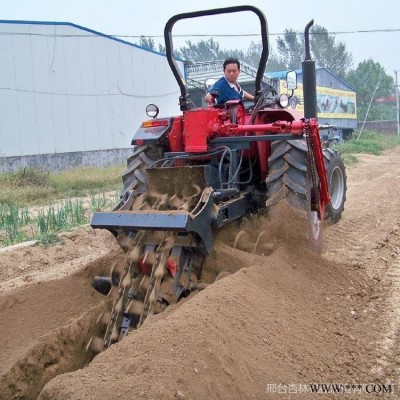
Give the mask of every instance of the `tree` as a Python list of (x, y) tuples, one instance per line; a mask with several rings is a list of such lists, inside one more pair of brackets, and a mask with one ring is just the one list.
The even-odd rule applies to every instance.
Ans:
[(300, 39), (296, 33), (293, 29), (285, 29), (283, 37), (278, 36), (277, 42), (278, 58), (281, 64), (285, 66), (285, 69), (291, 70), (292, 69), (297, 69), (301, 67), (301, 62), (303, 61), (305, 52), (304, 49), (304, 38)]
[[(261, 41), (257, 42), (252, 41), (248, 49), (242, 57), (238, 57), (242, 60), (255, 68), (258, 68), (263, 47)], [(284, 65), (279, 61), (274, 52), (270, 50), (268, 59), (266, 67), (266, 72), (272, 71), (276, 71), (285, 69), (285, 65)]]
[(144, 36), (141, 36), (138, 43), (135, 43), (138, 45), (144, 48), (155, 51), (155, 44), (153, 39), (152, 38), (148, 38)]
[[(394, 81), (392, 77), (386, 74), (385, 70), (379, 62), (375, 62), (371, 59), (362, 61), (358, 64), (357, 68), (349, 73), (347, 79), (347, 83), (356, 91), (357, 97), (357, 104), (358, 120), (364, 120), (368, 106), (371, 101), (381, 97), (389, 97), (394, 95)], [(383, 106), (372, 101), (368, 117), (368, 120), (386, 119), (390, 119), (387, 112), (389, 110), (382, 107)], [(390, 118), (395, 118), (395, 115)], [(374, 95), (375, 88), (376, 90)]]
[(286, 69), (284, 64), (278, 58), (273, 50), (271, 50), (269, 56), (267, 63), (266, 70), (266, 72), (280, 71)]
[[(205, 40), (201, 40), (195, 43), (189, 40), (185, 42), (186, 45), (174, 50), (174, 56), (190, 62), (197, 62), (221, 60), (231, 57), (239, 59), (256, 68), (258, 67), (262, 50), (262, 42), (257, 42), (252, 41), (247, 51), (221, 49), (220, 44), (212, 38)], [(271, 50), (267, 64), (266, 71), (275, 71), (285, 69), (285, 65), (281, 63), (276, 55)], [(154, 40), (152, 38), (141, 36), (139, 40), (136, 44), (144, 48), (157, 51)], [(158, 44), (158, 51), (165, 54), (166, 50), (164, 45)]]
[(206, 40), (201, 40), (196, 43), (191, 42), (190, 40), (186, 41), (186, 46), (180, 48), (179, 51), (181, 54), (183, 59), (188, 61), (195, 62), (209, 61), (223, 59), (224, 57), (224, 52), (220, 48), (220, 44), (212, 38)]
[[(352, 56), (347, 52), (345, 44), (342, 42), (336, 43), (335, 37), (329, 34), (326, 28), (317, 25), (312, 28), (310, 39), (310, 47), (313, 58), (318, 66), (324, 67), (342, 79), (345, 79), (348, 72), (352, 65)], [(279, 36), (277, 40), (278, 58), (281, 63), (285, 65), (285, 69), (297, 69), (301, 67), (301, 64), (305, 57), (305, 44), (304, 35), (299, 35), (292, 29), (285, 29), (283, 37)]]
[[(179, 57), (192, 62), (196, 62), (222, 60), (232, 57), (232, 58), (236, 58), (256, 68), (258, 68), (262, 51), (262, 41), (256, 42), (252, 41), (247, 51), (221, 49), (219, 43), (215, 41), (212, 38), (207, 40), (202, 40), (196, 43), (190, 41), (186, 41), (186, 46), (181, 47), (177, 53), (176, 53)], [(285, 65), (281, 63), (272, 51), (270, 51), (266, 71), (275, 71), (285, 69)]]
[[(156, 48), (154, 40), (151, 38), (143, 36), (141, 36), (139, 40), (136, 44), (142, 47), (153, 51), (157, 51), (165, 54), (166, 52), (165, 46), (160, 43), (158, 45), (158, 51)], [(175, 53), (174, 51), (175, 57), (180, 58), (181, 54), (180, 53), (175, 51)]]
[(312, 31), (312, 34), (310, 38), (310, 45), (314, 58), (319, 66), (326, 68), (335, 74), (341, 79), (345, 79), (352, 65), (352, 56), (347, 52), (345, 44), (343, 42), (335, 43), (335, 36), (329, 34), (326, 28), (316, 25)]

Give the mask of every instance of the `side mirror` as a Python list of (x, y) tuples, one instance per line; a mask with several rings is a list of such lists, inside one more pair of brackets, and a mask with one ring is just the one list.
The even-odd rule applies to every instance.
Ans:
[(215, 84), (216, 80), (217, 79), (209, 78), (205, 80), (205, 89), (207, 93), (210, 91), (211, 87)]
[(289, 90), (293, 90), (297, 88), (297, 75), (296, 71), (292, 70), (294, 71), (289, 71), (286, 76), (287, 89)]

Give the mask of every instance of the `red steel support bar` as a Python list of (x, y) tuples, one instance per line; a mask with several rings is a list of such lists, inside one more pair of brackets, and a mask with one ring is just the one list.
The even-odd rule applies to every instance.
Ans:
[(319, 210), (323, 219), (326, 206), (330, 201), (329, 188), (327, 178), (327, 174), (325, 166), (323, 153), (321, 145), (319, 130), (317, 119), (312, 118), (310, 119), (290, 122), (286, 121), (278, 121), (268, 124), (246, 125), (226, 124), (218, 127), (218, 133), (223, 135), (226, 134), (237, 134), (245, 132), (256, 132), (263, 131), (274, 134), (285, 134), (300, 135), (306, 132), (310, 134), (311, 140), (313, 147), (316, 166), (319, 179)]
[(243, 125), (227, 124), (218, 127), (219, 133), (236, 133), (262, 131), (267, 131), (271, 133), (290, 133), (295, 135), (299, 135), (303, 133), (303, 131), (306, 126), (306, 121), (295, 121), (291, 122), (285, 121), (276, 121), (276, 122), (269, 124)]
[(319, 189), (320, 196), (319, 203), (321, 218), (324, 218), (325, 210), (326, 206), (330, 201), (329, 186), (327, 178), (327, 173), (325, 165), (323, 153), (321, 144), (319, 131), (317, 119), (313, 118), (305, 121), (309, 130), (313, 146), (316, 166), (318, 174), (320, 181), (320, 191)]

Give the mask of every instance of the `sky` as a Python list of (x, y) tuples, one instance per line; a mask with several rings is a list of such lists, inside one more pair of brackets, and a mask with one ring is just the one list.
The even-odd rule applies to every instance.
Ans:
[[(393, 76), (395, 70), (400, 71), (400, 0), (385, 0), (381, 2), (369, 0), (337, 0), (333, 1), (309, 0), (279, 2), (266, 0), (142, 0), (22, 0), (0, 0), (0, 19), (7, 20), (50, 21), (74, 23), (109, 35), (146, 36), (155, 36), (154, 41), (163, 43), (163, 33), (165, 24), (172, 15), (186, 12), (239, 5), (253, 5), (263, 11), (267, 18), (271, 47), (275, 47), (276, 34), (282, 33), (286, 29), (293, 29), (299, 32), (304, 32), (305, 25), (314, 18), (314, 23), (323, 26), (330, 32), (349, 32), (336, 35), (336, 41), (344, 42), (348, 51), (353, 57), (353, 68), (356, 68), (359, 62), (371, 58), (383, 66), (387, 74)], [(180, 21), (173, 27), (173, 34), (182, 35), (238, 35), (233, 37), (214, 36), (214, 39), (219, 42), (222, 48), (238, 48), (246, 51), (252, 40), (258, 41), (260, 36), (243, 36), (250, 34), (257, 34), (260, 30), (258, 20), (254, 13), (234, 13), (223, 17), (212, 17), (206, 21), (202, 19)], [(210, 37), (187, 36), (183, 38), (177, 38), (173, 45), (178, 48), (187, 40), (196, 41)], [(122, 38), (126, 40), (138, 41), (134, 38)], [(375, 32), (359, 33), (366, 30)]]

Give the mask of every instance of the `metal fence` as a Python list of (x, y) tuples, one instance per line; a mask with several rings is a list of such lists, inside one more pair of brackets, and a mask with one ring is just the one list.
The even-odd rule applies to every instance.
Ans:
[[(378, 121), (367, 121), (365, 122), (363, 130), (375, 131), (380, 133), (391, 134), (397, 134), (397, 124), (395, 120), (382, 120)], [(363, 123), (361, 120), (357, 125), (357, 129), (360, 130)]]

